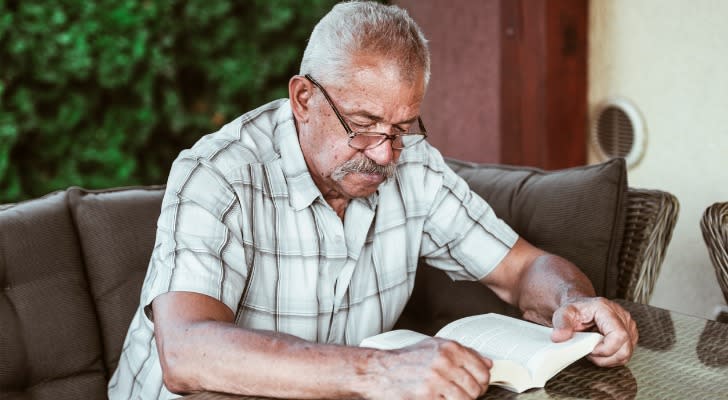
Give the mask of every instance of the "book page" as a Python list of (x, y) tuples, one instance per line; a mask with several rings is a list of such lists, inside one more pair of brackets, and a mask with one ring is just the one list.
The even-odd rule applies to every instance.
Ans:
[(385, 350), (397, 349), (414, 344), (426, 338), (429, 338), (429, 336), (409, 330), (401, 329), (382, 333), (371, 337), (366, 338), (360, 343), (360, 347), (367, 347)]
[[(461, 319), (445, 326), (436, 336), (452, 339), (477, 350), (487, 357), (493, 360), (506, 359), (512, 360), (533, 370), (532, 360), (542, 358), (544, 352), (563, 352), (585, 337), (590, 338), (591, 348), (597, 343), (601, 336), (594, 333), (578, 333), (569, 341), (558, 343), (551, 342), (551, 328), (497, 314), (486, 314)], [(574, 361), (589, 352), (577, 356), (567, 357)]]
[(461, 319), (448, 324), (435, 335), (457, 341), (462, 344), (474, 348), (492, 360), (507, 359), (513, 360), (522, 365), (526, 366), (533, 355), (552, 344), (550, 337), (550, 328), (495, 314), (486, 314)]
[(534, 386), (530, 373), (525, 367), (513, 361), (500, 359), (501, 360), (493, 360), (493, 365), (490, 371), (490, 385), (500, 386), (514, 392), (520, 393)]
[[(555, 343), (551, 341), (552, 328), (498, 314), (483, 314), (460, 319), (445, 326), (435, 336), (456, 341), (479, 352), (493, 361), (491, 372), (491, 384), (504, 387), (515, 392), (520, 392), (533, 387), (543, 387), (549, 379), (568, 365), (590, 352), (602, 338), (601, 334), (590, 332), (577, 332), (572, 339), (565, 342)], [(359, 346), (388, 350), (411, 346), (429, 336), (409, 330), (395, 330), (364, 339)]]

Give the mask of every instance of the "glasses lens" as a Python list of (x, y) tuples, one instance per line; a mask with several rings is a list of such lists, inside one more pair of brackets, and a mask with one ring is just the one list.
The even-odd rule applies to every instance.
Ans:
[(358, 132), (349, 140), (349, 145), (354, 148), (362, 150), (373, 148), (378, 146), (388, 139), (392, 141), (391, 146), (395, 149), (401, 149), (412, 146), (420, 142), (425, 138), (425, 134), (404, 134), (393, 136), (389, 136), (383, 133), (365, 132)]
[(371, 148), (376, 147), (387, 139), (386, 135), (376, 133), (360, 132), (362, 133), (357, 133), (350, 139), (349, 144), (352, 147), (358, 149), (367, 149)]

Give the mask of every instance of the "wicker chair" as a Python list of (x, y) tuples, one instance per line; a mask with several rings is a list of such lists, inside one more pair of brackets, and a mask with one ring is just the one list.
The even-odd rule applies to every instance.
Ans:
[(704, 240), (707, 246), (709, 255), (715, 269), (719, 284), (726, 302), (728, 302), (728, 202), (715, 203), (707, 208), (704, 213), (701, 220), (701, 228)]
[(644, 304), (648, 303), (661, 268), (665, 253), (672, 236), (679, 210), (679, 202), (675, 196), (664, 191), (629, 188), (627, 193), (628, 197), (627, 212), (623, 240), (618, 262), (619, 268), (617, 297)]

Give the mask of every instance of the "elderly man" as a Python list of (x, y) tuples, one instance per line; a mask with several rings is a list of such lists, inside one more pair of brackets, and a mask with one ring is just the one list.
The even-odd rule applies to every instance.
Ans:
[(391, 329), (405, 305), (412, 290), (417, 261), (421, 258), (461, 279), (479, 280), (503, 299), (520, 307), (527, 319), (555, 327), (553, 341), (567, 340), (574, 331), (596, 328), (606, 336), (589, 357), (599, 366), (623, 365), (629, 359), (637, 339), (637, 328), (627, 312), (608, 300), (597, 298), (587, 278), (570, 262), (541, 251), (517, 236), (443, 161), (441, 155), (424, 140), (427, 132), (418, 112), (429, 80), (430, 56), (423, 34), (404, 10), (375, 3), (350, 2), (337, 5), (314, 29), (302, 60), (300, 73), (289, 81), (289, 98), (275, 101), (243, 115), (181, 153), (171, 169), (152, 257), (142, 291), (140, 306), (129, 329), (121, 359), (109, 387), (110, 399), (171, 398), (177, 393), (210, 391), (292, 398), (363, 398), (376, 399), (419, 398), (473, 399), (487, 391), (491, 361), (458, 343), (434, 338), (394, 352), (356, 347), (363, 338)]

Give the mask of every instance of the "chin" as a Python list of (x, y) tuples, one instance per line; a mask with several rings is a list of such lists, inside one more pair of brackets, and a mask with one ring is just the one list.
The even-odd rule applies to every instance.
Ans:
[(348, 174), (340, 183), (342, 190), (347, 196), (353, 198), (368, 197), (377, 191), (380, 186), (388, 180), (387, 178), (380, 175), (364, 174), (355, 173), (353, 174)]

